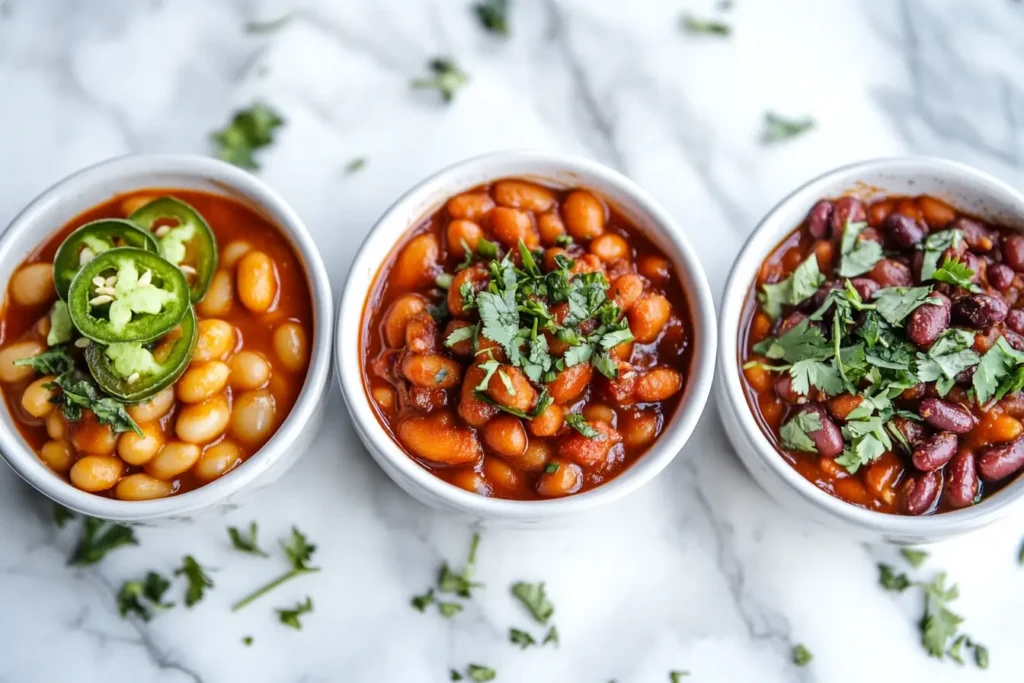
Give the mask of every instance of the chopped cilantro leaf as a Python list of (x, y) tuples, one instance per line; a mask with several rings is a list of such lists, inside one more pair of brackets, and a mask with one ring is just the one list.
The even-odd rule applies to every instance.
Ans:
[(44, 375), (61, 375), (74, 369), (74, 362), (63, 344), (51, 347), (37, 355), (30, 357), (18, 359), (12, 363), (16, 366), (29, 366), (38, 373)]
[(242, 532), (235, 527), (228, 527), (228, 533), (233, 546), (240, 551), (264, 557), (270, 556), (257, 545), (257, 527), (256, 522), (251, 522), (248, 530), (248, 534), (243, 536)]
[(860, 239), (860, 235), (868, 227), (866, 222), (851, 223), (847, 222), (841, 238), (841, 260), (838, 275), (842, 277), (854, 277), (870, 271), (883, 256), (882, 246), (879, 242), (867, 239)]
[(923, 253), (921, 272), (921, 281), (931, 280), (938, 266), (940, 257), (947, 249), (956, 248), (963, 236), (962, 231), (955, 229), (949, 229), (934, 232), (927, 235), (922, 243)]
[(55, 503), (53, 507), (53, 522), (59, 529), (63, 528), (67, 522), (75, 518), (75, 513), (60, 504)]
[(438, 602), (438, 609), (442, 616), (446, 618), (450, 618), (463, 610), (463, 606), (461, 604), (454, 602)]
[(456, 328), (448, 336), (445, 340), (445, 346), (450, 348), (463, 341), (475, 339), (477, 332), (477, 327), (474, 325), (469, 325)]
[(803, 667), (809, 664), (812, 660), (813, 656), (807, 648), (802, 644), (798, 644), (793, 648), (792, 655), (793, 663), (799, 667)]
[(229, 125), (222, 130), (211, 134), (211, 138), (216, 147), (216, 156), (221, 159), (237, 166), (250, 170), (256, 170), (260, 167), (253, 156), (256, 151), (272, 144), (275, 130), (285, 122), (276, 112), (264, 104), (256, 103), (247, 109), (236, 111)]
[(810, 116), (798, 119), (790, 119), (769, 111), (764, 114), (761, 142), (765, 145), (783, 141), (800, 135), (812, 129), (816, 123)]
[(466, 673), (470, 680), (476, 683), (483, 683), (487, 681), (491, 681), (495, 679), (497, 675), (494, 669), (482, 665), (474, 664), (469, 664)]
[(699, 34), (726, 37), (730, 35), (732, 30), (730, 25), (719, 20), (703, 19), (694, 16), (690, 14), (685, 14), (680, 21), (680, 26), (685, 33), (694, 34)]
[(296, 527), (292, 527), (291, 534), (289, 541), (281, 544), (291, 566), (290, 570), (252, 592), (235, 603), (232, 607), (232, 611), (237, 611), (289, 580), (302, 575), (321, 571), (319, 567), (310, 566), (311, 558), (316, 549), (316, 545), (309, 543), (307, 538)]
[(523, 650), (532, 645), (536, 645), (536, 641), (530, 633), (516, 628), (510, 628), (509, 633), (509, 641), (513, 644), (518, 646)]
[(564, 418), (566, 423), (582, 435), (589, 439), (598, 439), (603, 438), (603, 435), (591, 426), (589, 422), (580, 414), (572, 413), (567, 413)]
[(150, 571), (142, 581), (127, 581), (123, 583), (117, 597), (119, 614), (122, 618), (126, 617), (129, 613), (134, 614), (144, 621), (149, 621), (152, 616), (154, 609), (168, 609), (173, 607), (173, 603), (163, 603), (163, 596), (170, 587), (170, 582), (158, 573)]
[(897, 287), (884, 288), (875, 293), (874, 298), (877, 312), (891, 325), (898, 326), (902, 324), (903, 320), (918, 307), (926, 303), (941, 304), (940, 300), (930, 297), (933, 289), (929, 286), (911, 288)]
[(91, 565), (101, 560), (108, 552), (125, 545), (139, 545), (132, 528), (121, 524), (110, 523), (91, 517), (86, 516), (83, 521), (81, 537), (77, 546), (68, 562), (69, 565), (80, 566)]
[(424, 612), (428, 606), (434, 602), (435, 593), (433, 588), (430, 588), (423, 594), (415, 596), (411, 599), (411, 605), (420, 612)]
[(313, 608), (311, 597), (307, 596), (304, 601), (299, 603), (293, 608), (280, 608), (276, 609), (280, 622), (297, 630), (301, 630), (302, 626), (299, 617), (304, 614), (312, 612)]
[[(559, 468), (559, 464), (554, 462), (550, 462), (545, 465), (544, 469), (545, 473), (549, 474), (553, 474), (557, 472)], [(1021, 551), (1024, 553), (1024, 550)], [(1021, 561), (1024, 563), (1024, 560)], [(1024, 546), (1021, 547), (1024, 548)]]
[(878, 564), (879, 574), (879, 581), (883, 588), (890, 591), (897, 592), (901, 592), (907, 589), (911, 584), (911, 582), (905, 573), (897, 573), (890, 565), (884, 564)]
[(465, 598), (471, 598), (471, 589), (482, 586), (482, 584), (471, 581), (475, 572), (476, 554), (479, 546), (480, 538), (479, 534), (474, 534), (471, 543), (466, 565), (461, 573), (457, 573), (451, 570), (447, 562), (443, 563), (438, 580), (438, 590), (442, 593), (453, 593)]
[(182, 566), (174, 571), (174, 575), (186, 577), (187, 584), (185, 605), (190, 608), (204, 597), (206, 589), (214, 587), (213, 582), (206, 574), (202, 566), (190, 555), (184, 555)]
[(998, 393), (1001, 382), (1014, 380), (1011, 373), (1016, 366), (1024, 363), (1024, 354), (1013, 349), (1003, 337), (999, 337), (994, 345), (983, 355), (973, 376), (972, 382), (978, 404), (983, 404)]
[(964, 288), (974, 292), (981, 292), (980, 288), (970, 280), (974, 275), (973, 271), (963, 263), (947, 256), (944, 260), (940, 268), (934, 271), (932, 279)]
[(559, 634), (555, 626), (551, 626), (544, 638), (541, 645), (545, 645), (549, 643), (553, 643), (555, 647), (558, 647), (560, 643), (559, 638)]
[(543, 582), (536, 583), (516, 582), (511, 589), (512, 593), (527, 609), (538, 623), (546, 626), (554, 611), (554, 606), (547, 598)]
[(921, 567), (928, 557), (928, 552), (908, 547), (900, 548), (900, 553), (902, 556), (912, 567), (917, 568)]
[(926, 602), (925, 615), (922, 621), (922, 641), (925, 648), (931, 656), (941, 658), (946, 651), (948, 642), (955, 637), (963, 618), (951, 611), (948, 605), (959, 596), (957, 585), (946, 588), (945, 582), (946, 578), (945, 573), (941, 573), (930, 583), (924, 585)]
[(799, 265), (790, 276), (775, 284), (768, 284), (762, 285), (762, 291), (757, 295), (763, 309), (773, 320), (781, 316), (784, 306), (798, 305), (813, 295), (825, 280), (824, 276), (820, 273), (816, 255), (812, 254)]
[(508, 18), (509, 0), (484, 0), (473, 5), (473, 10), (481, 25), (489, 32), (505, 37), (509, 34)]
[(822, 429), (823, 425), (820, 417), (816, 412), (807, 411), (798, 414), (783, 425), (780, 430), (780, 437), (785, 448), (812, 453), (818, 453), (814, 440), (808, 434)]
[(414, 89), (432, 89), (437, 90), (445, 104), (452, 102), (457, 90), (468, 82), (468, 77), (452, 60), (444, 58), (434, 58), (428, 62), (428, 67), (431, 73), (430, 77), (414, 79), (411, 84)]

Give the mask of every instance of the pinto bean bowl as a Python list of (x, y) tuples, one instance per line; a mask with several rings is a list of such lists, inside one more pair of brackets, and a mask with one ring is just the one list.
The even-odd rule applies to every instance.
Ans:
[(870, 161), (836, 170), (802, 187), (776, 207), (758, 226), (734, 265), (723, 302), (721, 332), (737, 342), (737, 351), (721, 356), (719, 400), (729, 435), (752, 475), (773, 495), (812, 518), (870, 538), (923, 543), (969, 531), (1002, 516), (1024, 496), (1019, 474), (1024, 468), (1024, 397), (1016, 380), (1016, 364), (1024, 364), (1023, 314), (1016, 311), (1024, 261), (1024, 197), (1006, 185), (960, 164), (930, 158)]
[[(344, 293), (339, 316), (337, 359), (342, 389), (360, 435), (375, 459), (402, 488), (427, 504), (487, 519), (526, 523), (550, 519), (620, 497), (651, 479), (680, 451), (701, 412), (710, 387), (715, 341), (712, 307), (705, 278), (684, 237), (668, 216), (628, 180), (594, 163), (514, 151), (472, 159), (437, 174), (407, 194), (378, 222), (357, 256)], [(506, 308), (516, 321), (503, 318)]]

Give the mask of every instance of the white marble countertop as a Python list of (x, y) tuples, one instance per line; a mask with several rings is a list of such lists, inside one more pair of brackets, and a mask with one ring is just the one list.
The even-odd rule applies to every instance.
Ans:
[[(1024, 179), (1024, 7), (1014, 0), (818, 0), (737, 0), (724, 17), (735, 29), (729, 39), (683, 35), (676, 26), (684, 9), (706, 17), (720, 13), (713, 0), (513, 0), (512, 35), (506, 42), (481, 32), (465, 0), (310, 0), (292, 3), (197, 0), (0, 0), (0, 226), (46, 186), (86, 164), (131, 151), (209, 151), (207, 135), (240, 107), (264, 98), (288, 119), (260, 172), (306, 218), (339, 292), (355, 246), (385, 206), (416, 181), (453, 160), (509, 146), (564, 150), (592, 157), (631, 175), (674, 214), (699, 252), (717, 297), (738, 247), (764, 211), (803, 180), (844, 162), (880, 155), (927, 153), (967, 161), (1019, 185)], [(727, 443), (712, 405), (683, 453), (655, 482), (620, 504), (558, 531), (484, 530), (477, 577), (487, 586), (452, 620), (411, 610), (408, 599), (431, 584), (443, 558), (461, 566), (472, 531), (465, 523), (429, 512), (392, 485), (358, 443), (335, 387), (328, 420), (314, 447), (287, 476), (231, 518), (183, 528), (139, 530), (140, 547), (120, 549), (89, 569), (65, 567), (74, 532), (52, 527), (49, 504), (3, 467), (0, 474), (0, 682), (435, 682), (471, 662), (489, 665), (504, 682), (665, 683), (670, 670), (690, 670), (693, 682), (1020, 681), (1024, 617), (1024, 569), (1016, 564), (1024, 518), (936, 548), (920, 577), (945, 569), (962, 591), (954, 608), (966, 618), (964, 629), (990, 647), (989, 671), (927, 658), (919, 642), (920, 595), (893, 595), (878, 588), (876, 562), (899, 562), (893, 548), (870, 547), (835, 536), (781, 510), (750, 480)], [(146, 623), (119, 618), (113, 592), (151, 568), (171, 571), (188, 552), (211, 568), (216, 587), (193, 609), (176, 608)], [(295, 524), (315, 540), (321, 573), (297, 580), (239, 614), (228, 611), (233, 600), (283, 567), (283, 560), (251, 558), (230, 549), (224, 527), (258, 520), (266, 546)], [(531, 625), (507, 590), (518, 579), (546, 580), (562, 645), (521, 651), (508, 643), (508, 627)], [(472, 79), (450, 107), (407, 85), (434, 54), (453, 54)], [(767, 148), (757, 138), (767, 109), (816, 118), (814, 132)], [(310, 595), (316, 606), (300, 632), (281, 626), (272, 610)], [(291, 20), (269, 34), (249, 34), (245, 23), (287, 16)], [(793, 644), (805, 643), (815, 660), (803, 669), (790, 663)], [(368, 159), (363, 171), (347, 176), (343, 168), (354, 156)]]

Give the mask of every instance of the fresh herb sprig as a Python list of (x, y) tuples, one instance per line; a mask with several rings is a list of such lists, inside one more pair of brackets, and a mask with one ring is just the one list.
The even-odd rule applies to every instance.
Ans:
[(228, 125), (223, 129), (210, 134), (215, 148), (216, 157), (247, 170), (259, 170), (259, 165), (255, 159), (255, 152), (272, 144), (276, 130), (286, 123), (279, 114), (264, 103), (258, 102), (248, 108), (237, 111)]
[(163, 602), (163, 596), (170, 587), (171, 583), (157, 572), (149, 571), (142, 580), (123, 582), (117, 597), (119, 614), (123, 618), (132, 613), (144, 621), (149, 621), (156, 610), (165, 610), (173, 607), (175, 603)]
[(428, 62), (428, 69), (432, 74), (428, 77), (414, 78), (411, 83), (412, 87), (416, 89), (432, 89), (437, 91), (445, 103), (451, 103), (454, 99), (456, 92), (468, 82), (468, 75), (459, 68), (450, 58), (434, 58)]
[(234, 548), (240, 551), (266, 558), (268, 554), (258, 546), (257, 537), (257, 526), (256, 522), (250, 522), (248, 529), (248, 533), (244, 535), (237, 527), (228, 527), (228, 534)]
[(84, 517), (79, 541), (67, 564), (74, 566), (85, 566), (97, 563), (113, 550), (128, 545), (139, 545), (132, 528), (121, 524), (111, 523), (91, 517)]
[(281, 544), (291, 566), (288, 571), (242, 598), (232, 606), (232, 611), (240, 610), (287, 581), (303, 575), (319, 572), (321, 568), (310, 565), (311, 558), (316, 549), (316, 545), (309, 543), (307, 537), (300, 532), (296, 527), (292, 527), (291, 535), (288, 541)]
[(494, 34), (504, 37), (509, 35), (508, 15), (509, 11), (509, 0), (484, 0), (473, 5), (473, 11), (479, 22), (484, 29)]
[(203, 599), (207, 589), (212, 588), (214, 584), (207, 574), (205, 569), (198, 563), (192, 555), (184, 555), (181, 566), (173, 572), (175, 576), (184, 576), (187, 583), (185, 602), (186, 607), (191, 607)]
[(297, 630), (301, 630), (302, 626), (300, 620), (300, 616), (313, 612), (313, 605), (311, 597), (307, 596), (304, 601), (297, 604), (292, 608), (278, 608), (276, 611), (281, 623)]
[(814, 119), (807, 117), (796, 119), (790, 119), (770, 111), (764, 113), (763, 127), (760, 141), (764, 144), (773, 144), (794, 138), (813, 129), (815, 125)]

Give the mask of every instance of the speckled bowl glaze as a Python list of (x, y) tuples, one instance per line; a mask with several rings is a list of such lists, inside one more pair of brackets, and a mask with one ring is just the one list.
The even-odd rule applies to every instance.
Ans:
[(221, 161), (194, 155), (133, 155), (108, 160), (75, 173), (42, 193), (13, 220), (0, 238), (0, 282), (8, 282), (15, 268), (43, 239), (86, 210), (118, 194), (145, 188), (191, 188), (219, 194), (238, 200), (272, 221), (289, 240), (305, 269), (313, 305), (314, 317), (309, 370), (296, 404), (267, 444), (239, 467), (215, 481), (183, 494), (153, 501), (121, 501), (81, 491), (51, 472), (25, 443), (6, 408), (0, 410), (0, 452), (7, 463), (32, 486), (56, 502), (86, 515), (122, 522), (154, 524), (191, 521), (194, 517), (228, 512), (238, 507), (250, 493), (272, 482), (293, 465), (310, 444), (323, 417), (324, 397), (329, 381), (333, 324), (333, 303), (328, 277), (316, 246), (300, 218), (277, 193), (253, 175)]
[[(482, 521), (527, 526), (550, 522), (618, 500), (653, 479), (682, 449), (701, 415), (711, 388), (717, 341), (714, 306), (704, 271), (679, 225), (647, 194), (623, 175), (588, 160), (536, 152), (514, 151), (489, 154), (461, 162), (429, 177), (400, 198), (375, 224), (356, 256), (341, 299), (336, 340), (336, 359), (339, 383), (361, 440), (379, 465), (406, 492), (427, 505)], [(371, 407), (363, 381), (361, 335), (363, 312), (379, 269), (403, 234), (455, 195), (479, 185), (510, 177), (526, 178), (557, 187), (584, 187), (599, 193), (639, 227), (670, 258), (686, 292), (694, 327), (693, 356), (681, 403), (655, 443), (645, 455), (610, 482), (589, 491), (559, 499), (536, 501), (519, 501), (490, 498), (465, 491), (434, 476), (405, 453), (380, 424)]]
[(1001, 225), (1024, 231), (1024, 195), (1008, 185), (974, 168), (948, 160), (925, 158), (897, 158), (866, 161), (835, 169), (803, 185), (773, 208), (753, 231), (734, 264), (720, 306), (720, 336), (727, 348), (719, 355), (716, 397), (728, 436), (753, 478), (775, 499), (798, 514), (864, 540), (903, 543), (927, 543), (961, 535), (995, 521), (1022, 507), (1024, 500), (1024, 476), (979, 504), (965, 509), (928, 516), (914, 517), (881, 513), (860, 508), (829, 495), (804, 478), (782, 458), (760, 428), (747, 402), (739, 365), (740, 327), (744, 302), (765, 257), (791, 231), (801, 224), (811, 206), (821, 198), (850, 194), (869, 201), (888, 195), (935, 195), (959, 209)]

